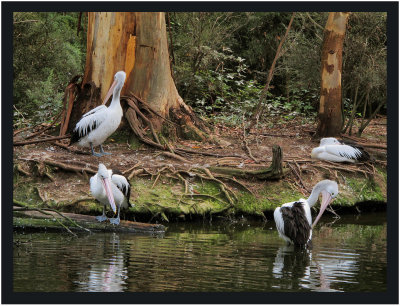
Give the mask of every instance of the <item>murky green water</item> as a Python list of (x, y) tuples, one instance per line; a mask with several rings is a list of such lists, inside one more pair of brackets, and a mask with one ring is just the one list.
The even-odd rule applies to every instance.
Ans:
[(387, 249), (386, 246), (386, 214), (370, 214), (358, 216), (346, 216), (333, 224), (322, 223), (333, 219), (324, 219), (313, 233), (313, 249), (309, 251), (299, 250), (288, 247), (278, 237), (274, 222), (260, 223), (229, 224), (225, 223), (171, 224), (163, 237), (138, 236), (130, 234), (99, 234), (83, 235), (78, 238), (73, 238), (65, 234), (49, 233), (14, 234), (14, 255), (14, 270), (13, 281), (14, 291), (32, 292), (37, 291), (98, 292), (116, 291), (145, 292), (168, 291), (322, 291), (386, 291)]

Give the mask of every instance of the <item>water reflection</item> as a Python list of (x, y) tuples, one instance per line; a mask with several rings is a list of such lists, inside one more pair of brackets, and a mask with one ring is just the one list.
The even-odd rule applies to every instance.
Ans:
[(259, 224), (180, 224), (170, 225), (165, 237), (155, 237), (109, 233), (87, 235), (77, 238), (55, 233), (14, 234), (14, 241), (19, 241), (14, 247), (14, 291), (119, 292), (125, 291), (136, 292), (190, 291), (258, 291), (262, 292), (283, 291), (386, 291), (386, 222), (377, 222), (374, 214), (374, 222), (368, 222), (360, 217), (360, 224), (351, 224), (344, 218), (329, 226), (321, 226), (316, 228), (313, 234), (313, 250), (299, 249), (287, 245), (279, 238), (274, 226)]
[(120, 247), (120, 240), (118, 234), (112, 233), (110, 239), (111, 240), (104, 240), (104, 244), (97, 244), (97, 248), (108, 251), (102, 254), (106, 257), (99, 258), (101, 261), (88, 265), (88, 269), (77, 273), (78, 281), (75, 282), (77, 286), (77, 291), (92, 292), (121, 292), (126, 288), (127, 268), (124, 262), (124, 253)]

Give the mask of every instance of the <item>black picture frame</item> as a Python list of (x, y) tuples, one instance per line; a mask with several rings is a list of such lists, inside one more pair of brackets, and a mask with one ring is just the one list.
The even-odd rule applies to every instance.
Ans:
[[(160, 304), (164, 303), (185, 304), (282, 304), (307, 304), (324, 303), (335, 304), (344, 303), (371, 304), (398, 303), (398, 212), (399, 201), (398, 194), (398, 146), (399, 142), (398, 123), (398, 33), (398, 2), (291, 2), (222, 2), (2, 2), (2, 123), (2, 303), (9, 304), (87, 304), (113, 304), (117, 303), (136, 304)], [(251, 293), (247, 292), (177, 293), (75, 293), (71, 292), (59, 293), (18, 293), (12, 291), (13, 253), (12, 196), (13, 192), (12, 169), (13, 148), (12, 137), (13, 66), (12, 61), (13, 52), (12, 45), (12, 13), (16, 11), (102, 11), (258, 11), (372, 11), (387, 12), (388, 62), (387, 70), (388, 80), (387, 96), (388, 120), (388, 186), (387, 213), (388, 251), (387, 292), (347, 293)]]

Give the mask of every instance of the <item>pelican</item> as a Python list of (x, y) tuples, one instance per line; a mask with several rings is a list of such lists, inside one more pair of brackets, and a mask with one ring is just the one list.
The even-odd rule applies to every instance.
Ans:
[[(338, 186), (336, 182), (329, 180), (322, 180), (314, 186), (310, 196), (307, 200), (303, 199), (296, 201), (284, 204), (280, 207), (276, 208), (274, 212), (274, 218), (279, 235), (290, 244), (305, 246), (310, 245), (312, 236), (312, 229), (319, 220), (326, 208), (338, 194)], [(311, 207), (313, 207), (318, 200), (320, 194), (322, 194), (322, 200), (319, 213), (314, 222), (312, 224)]]
[[(102, 143), (119, 127), (123, 113), (120, 103), (120, 93), (126, 79), (126, 75), (124, 71), (118, 71), (114, 77), (114, 81), (104, 99), (103, 104), (84, 114), (74, 129), (71, 139), (70, 144), (77, 142), (79, 146), (91, 148), (92, 155), (99, 157), (111, 154), (103, 151)], [(112, 94), (113, 96), (111, 103), (109, 107), (104, 106)], [(94, 147), (99, 145), (100, 149), (100, 153), (94, 153)]]
[(105, 213), (105, 209), (107, 205), (110, 205), (115, 215), (118, 207), (118, 216), (115, 218), (110, 218), (110, 223), (118, 225), (120, 222), (120, 208), (128, 208), (131, 204), (129, 201), (131, 187), (128, 181), (122, 174), (116, 174), (115, 169), (113, 174), (113, 171), (106, 168), (104, 164), (100, 163), (98, 168), (98, 172), (90, 178), (90, 189), (92, 194), (103, 206), (103, 213), (101, 216), (97, 216), (96, 219), (100, 222), (107, 220)]
[(332, 137), (322, 138), (320, 141), (320, 146), (312, 150), (311, 155), (312, 158), (336, 162), (350, 162), (354, 163), (357, 162), (366, 161), (370, 159), (369, 154), (361, 147), (353, 145), (343, 143)]

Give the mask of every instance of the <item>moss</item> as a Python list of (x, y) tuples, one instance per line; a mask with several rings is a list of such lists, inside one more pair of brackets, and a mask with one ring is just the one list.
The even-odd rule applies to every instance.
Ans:
[[(154, 216), (167, 222), (173, 216), (204, 215), (220, 213), (237, 215), (244, 214), (260, 216), (271, 211), (285, 203), (309, 196), (300, 193), (290, 184), (286, 180), (266, 181), (260, 184), (255, 196), (241, 189), (234, 189), (238, 200), (232, 208), (217, 183), (206, 180), (190, 180), (189, 189), (193, 196), (184, 196), (185, 188), (181, 181), (161, 176), (153, 188), (155, 178), (143, 177), (136, 177), (131, 180), (132, 189), (131, 196), (131, 202), (135, 204), (126, 214), (130, 218), (138, 214)], [(339, 195), (333, 204), (337, 206), (353, 206), (357, 203), (367, 201), (386, 202), (386, 173), (384, 169), (377, 168), (377, 172), (373, 179), (366, 179), (363, 175), (348, 174), (340, 173), (340, 190)], [(89, 200), (70, 204), (82, 195), (72, 194), (62, 200), (48, 200), (44, 204), (38, 194), (37, 186), (42, 189), (40, 180), (15, 175), (14, 198), (36, 207), (44, 206), (63, 211), (96, 215), (101, 214), (102, 206), (96, 201)]]
[(39, 195), (38, 190), (35, 184), (31, 184), (24, 182), (22, 183), (20, 182), (17, 187), (18, 188), (14, 188), (13, 193), (13, 198), (19, 201), (25, 202), (26, 203), (30, 205), (38, 205), (43, 204), (43, 203)]
[(192, 126), (188, 125), (186, 126), (185, 126), (181, 129), (183, 137), (186, 139), (191, 140), (200, 141), (204, 141), (207, 136), (199, 129), (193, 125)]

